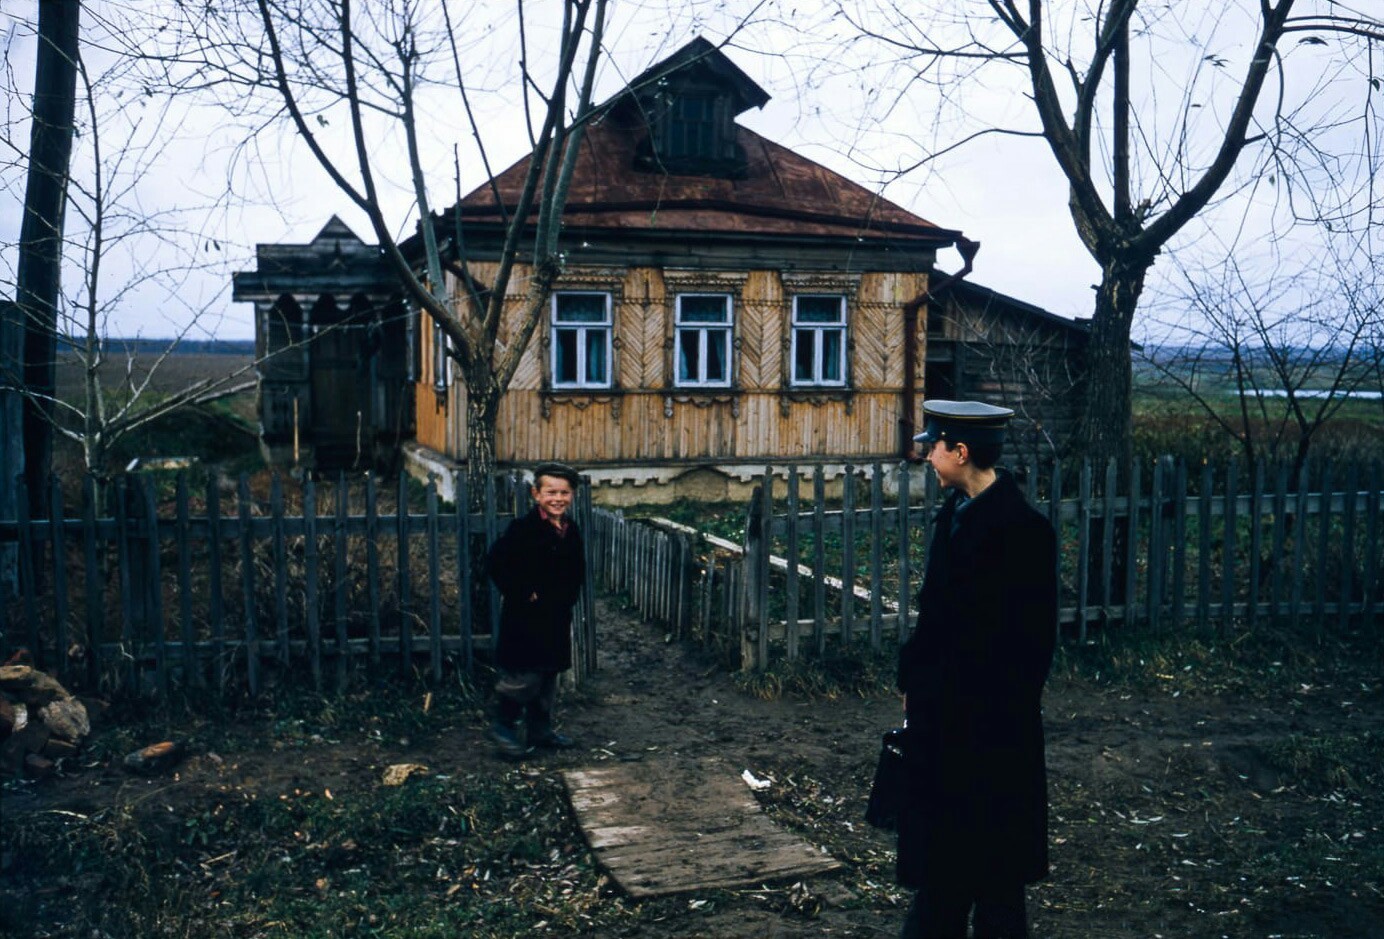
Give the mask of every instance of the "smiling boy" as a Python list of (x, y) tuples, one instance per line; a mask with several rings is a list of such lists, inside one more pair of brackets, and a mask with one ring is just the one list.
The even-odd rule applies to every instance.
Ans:
[[(557, 674), (571, 667), (571, 615), (584, 581), (585, 563), (583, 539), (569, 512), (580, 478), (574, 469), (559, 463), (544, 463), (534, 468), (531, 493), (536, 505), (527, 515), (515, 519), (490, 549), (486, 569), (503, 597), (496, 651), (496, 678), (497, 714), (490, 733), (501, 756), (518, 759), (538, 748), (568, 748), (575, 743), (552, 727)], [(521, 739), (520, 717), (524, 718), (525, 733)]]

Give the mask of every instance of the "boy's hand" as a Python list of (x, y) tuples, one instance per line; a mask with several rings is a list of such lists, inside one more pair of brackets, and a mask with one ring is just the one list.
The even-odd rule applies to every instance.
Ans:
[(528, 602), (532, 603), (537, 602), (538, 598), (536, 591), (531, 592)]

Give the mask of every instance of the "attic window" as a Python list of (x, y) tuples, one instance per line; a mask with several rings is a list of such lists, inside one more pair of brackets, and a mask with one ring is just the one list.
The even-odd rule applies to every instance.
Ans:
[(717, 110), (715, 97), (708, 95), (688, 95), (674, 99), (668, 118), (665, 140), (664, 156), (670, 158), (693, 158), (712, 159), (720, 156), (720, 128), (716, 118)]
[(683, 87), (645, 98), (643, 116), (648, 122), (650, 136), (640, 143), (636, 159), (636, 167), (662, 173), (702, 175), (729, 178), (742, 178), (746, 165), (745, 154), (736, 143), (731, 102), (725, 95), (704, 86), (693, 89)]

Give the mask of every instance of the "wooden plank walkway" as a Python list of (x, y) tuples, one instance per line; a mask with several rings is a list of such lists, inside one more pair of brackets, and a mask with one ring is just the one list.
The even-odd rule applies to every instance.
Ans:
[(842, 866), (835, 859), (800, 838), (777, 827), (761, 810), (742, 777), (728, 764), (717, 759), (696, 760), (662, 757), (645, 761), (563, 771), (562, 775), (579, 823), (598, 860), (625, 891), (637, 898), (699, 890), (751, 885), (832, 871)]

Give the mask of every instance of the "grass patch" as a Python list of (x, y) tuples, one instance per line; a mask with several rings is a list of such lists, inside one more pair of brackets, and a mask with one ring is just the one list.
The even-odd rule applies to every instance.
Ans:
[(737, 672), (735, 678), (737, 687), (743, 693), (762, 700), (775, 700), (783, 698), (830, 701), (848, 697), (872, 697), (894, 693), (897, 670), (897, 653), (891, 649), (877, 654), (864, 650), (849, 650), (830, 653), (826, 657), (804, 656), (795, 661), (777, 660), (767, 670)]

